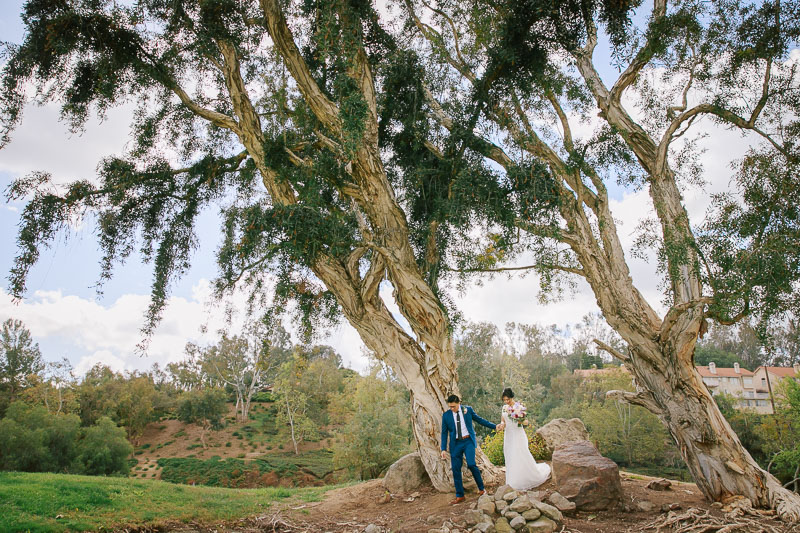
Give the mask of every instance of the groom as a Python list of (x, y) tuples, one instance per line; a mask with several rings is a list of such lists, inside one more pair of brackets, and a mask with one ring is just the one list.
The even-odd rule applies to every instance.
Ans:
[(483, 481), (475, 459), (476, 443), (475, 432), (472, 423), (473, 419), (482, 425), (491, 429), (502, 429), (502, 425), (496, 425), (478, 416), (470, 406), (461, 406), (459, 396), (452, 394), (446, 399), (450, 410), (444, 411), (442, 419), (441, 450), (441, 459), (446, 459), (446, 451), (449, 437), (451, 465), (456, 492), (456, 497), (450, 504), (457, 504), (465, 501), (462, 477), (462, 467), (463, 457), (466, 456), (467, 466), (471, 472), (477, 484), (479, 496), (485, 494)]

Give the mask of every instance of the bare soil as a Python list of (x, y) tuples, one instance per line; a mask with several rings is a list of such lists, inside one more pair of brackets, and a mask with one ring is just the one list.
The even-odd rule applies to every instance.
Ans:
[[(410, 494), (387, 496), (380, 479), (329, 491), (321, 502), (289, 505), (273, 509), (270, 513), (238, 523), (234, 531), (362, 533), (369, 524), (380, 526), (382, 531), (394, 533), (425, 533), (430, 529), (440, 527), (448, 520), (458, 525), (464, 524), (463, 512), (476, 506), (477, 494), (468, 492), (466, 502), (454, 506), (449, 503), (456, 495), (436, 492), (432, 487), (422, 488)], [(654, 478), (622, 472), (621, 476), (625, 500), (621, 509), (593, 512), (579, 512), (565, 518), (561, 533), (641, 533), (645, 525), (666, 515), (665, 506), (677, 504), (679, 508), (674, 512), (681, 513), (693, 508), (709, 511), (713, 516), (722, 517), (723, 513), (709, 504), (693, 483), (673, 481), (670, 491), (647, 490), (646, 485)], [(783, 533), (796, 531), (770, 516), (764, 516), (756, 519)], [(644, 500), (654, 503), (654, 510), (647, 512), (638, 510), (637, 503)], [(535, 490), (547, 492), (554, 490), (553, 482), (549, 482)], [(675, 531), (664, 527), (663, 533)], [(490, 493), (496, 487), (488, 487)], [(741, 532), (749, 529), (736, 529)], [(714, 528), (708, 532), (719, 531)]]

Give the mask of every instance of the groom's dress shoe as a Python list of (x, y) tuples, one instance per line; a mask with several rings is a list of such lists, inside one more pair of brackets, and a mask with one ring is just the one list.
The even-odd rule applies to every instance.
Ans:
[(486, 494), (486, 491), (484, 490), (480, 490), (480, 492), (479, 490), (477, 494), (479, 498), (481, 496), (482, 496)]
[(466, 498), (462, 496), (463, 497), (457, 497), (449, 503), (452, 505), (458, 504), (464, 502)]

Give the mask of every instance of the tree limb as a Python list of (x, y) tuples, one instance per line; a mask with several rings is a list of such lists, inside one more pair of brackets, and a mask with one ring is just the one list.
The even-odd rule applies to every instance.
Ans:
[(276, 46), (286, 65), (298, 85), (300, 91), (317, 118), (332, 131), (338, 131), (342, 128), (337, 106), (321, 90), (314, 79), (294, 40), (278, 0), (260, 0), (260, 5), (265, 16), (267, 30)]
[(626, 362), (630, 361), (630, 357), (620, 352), (609, 345), (600, 340), (596, 338), (592, 340), (599, 348), (605, 351), (621, 361)]
[(636, 393), (619, 390), (606, 391), (606, 398), (643, 407), (654, 414), (660, 415), (663, 411), (654, 400), (651, 393), (644, 391), (640, 391)]

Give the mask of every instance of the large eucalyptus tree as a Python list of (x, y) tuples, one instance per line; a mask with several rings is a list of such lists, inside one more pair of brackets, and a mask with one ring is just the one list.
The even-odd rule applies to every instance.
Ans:
[[(94, 217), (102, 251), (102, 277), (110, 276), (114, 266), (137, 251), (155, 265), (152, 298), (144, 331), (147, 337), (157, 324), (172, 281), (186, 271), (197, 243), (195, 221), (205, 207), (222, 205), (222, 243), (218, 252), (220, 295), (236, 285), (249, 287), (252, 309), (268, 319), (294, 301), (305, 329), (341, 315), (353, 325), (369, 349), (391, 366), (410, 391), (413, 428), (422, 459), (435, 487), (446, 491), (452, 487), (449, 465), (439, 458), (439, 426), (447, 395), (458, 390), (448, 309), (437, 284), (451, 228), (464, 232), (488, 213), (513, 211), (506, 204), (515, 185), (501, 186), (478, 156), (450, 157), (459, 164), (440, 160), (425, 148), (427, 138), (416, 135), (421, 123), (431, 122), (423, 108), (420, 68), (413, 53), (402, 49), (368, 1), (145, 0), (127, 3), (97, 0), (30, 0), (21, 14), (27, 30), (22, 44), (8, 46), (2, 78), (2, 140), (5, 145), (28, 100), (60, 102), (63, 115), (79, 129), (93, 108), (102, 112), (125, 103), (139, 102), (132, 126), (133, 143), (125, 157), (102, 160), (98, 178), (55, 188), (50, 176), (38, 172), (15, 181), (6, 193), (9, 199), (27, 199), (18, 235), (19, 252), (10, 277), (12, 294), (23, 297), (27, 274), (43, 248), (78, 216)], [(451, 203), (430, 220), (432, 187), (450, 190)], [(402, 318), (392, 315), (378, 292), (382, 281), (390, 281)], [(480, 455), (482, 469), (491, 478), (496, 469)]]
[[(452, 1), (404, 0), (409, 26), (427, 75), (423, 82), (429, 112), (438, 119), (445, 143), (457, 134), (512, 178), (533, 162), (546, 165), (558, 194), (559, 221), (545, 225), (519, 212), (513, 224), (522, 234), (510, 240), (507, 229), (488, 235), (486, 253), (466, 256), (459, 266), (461, 271), (503, 270), (502, 260), (535, 245), (537, 269), (551, 288), (558, 276), (580, 276), (588, 283), (606, 320), (628, 344), (627, 354), (599, 342), (602, 348), (624, 361), (634, 376), (638, 393), (612, 391), (617, 399), (645, 406), (667, 426), (700, 489), (712, 501), (738, 494), (795, 522), (800, 516), (800, 498), (758, 466), (726, 422), (693, 365), (694, 345), (711, 321), (731, 325), (752, 314), (765, 333), (770, 323), (800, 310), (800, 226), (798, 181), (800, 86), (797, 40), (800, 35), (800, 8), (797, 2), (679, 1), (628, 2), (581, 0), (556, 1), (498, 0)], [(631, 189), (647, 189), (651, 202), (641, 210), (654, 220), (639, 242), (658, 250), (667, 311), (662, 316), (634, 285), (612, 209), (608, 182)], [(727, 191), (715, 197), (706, 220), (692, 225), (681, 194), (688, 179), (703, 180), (693, 149), (700, 120), (743, 133), (750, 145), (740, 154)], [(613, 65), (594, 58), (599, 45)]]

